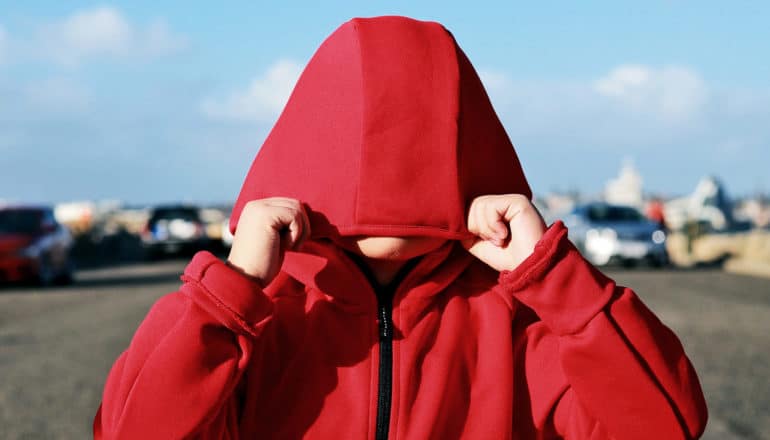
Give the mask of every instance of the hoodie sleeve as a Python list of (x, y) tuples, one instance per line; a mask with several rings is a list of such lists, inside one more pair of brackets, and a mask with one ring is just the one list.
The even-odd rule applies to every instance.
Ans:
[[(567, 385), (557, 396), (537, 388), (542, 384), (552, 390), (554, 381), (544, 376), (552, 374), (554, 367), (525, 365), (533, 412), (539, 410), (542, 414), (533, 414), (533, 419), (545, 421), (537, 430), (553, 431), (567, 439), (602, 438), (644, 439), (654, 438), (677, 439), (697, 438), (705, 429), (707, 409), (697, 376), (678, 339), (641, 301), (631, 289), (617, 285), (585, 260), (567, 238), (567, 228), (558, 220), (546, 232), (530, 257), (514, 270), (500, 272), (500, 286), (538, 315), (548, 335), (555, 343), (545, 345), (554, 353), (547, 355), (559, 364)], [(525, 363), (540, 362), (543, 358), (536, 360), (525, 359)]]
[(238, 438), (238, 384), (249, 361), (253, 346), (272, 314), (272, 303), (255, 282), (231, 269), (209, 252), (202, 251), (197, 253), (185, 269), (180, 290), (162, 297), (152, 308), (137, 330), (127, 350), (120, 355), (109, 373), (104, 390), (102, 403), (94, 421), (94, 436), (98, 439), (166, 439), (194, 437), (231, 439)]

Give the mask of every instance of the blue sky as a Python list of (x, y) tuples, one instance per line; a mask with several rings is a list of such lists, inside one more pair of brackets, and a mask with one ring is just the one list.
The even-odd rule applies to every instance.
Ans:
[(627, 158), (631, 158), (644, 179), (645, 191), (667, 194), (689, 193), (703, 174), (722, 177), (730, 192), (743, 195), (770, 190), (770, 30), (770, 7), (767, 2), (704, 2), (670, 1), (628, 2), (420, 2), (248, 2), (113, 2), (109, 3), (0, 0), (0, 199), (41, 202), (113, 198), (135, 203), (178, 200), (230, 201), (238, 194), (244, 174), (276, 117), (298, 73), (322, 40), (340, 24), (351, 17), (395, 14), (439, 21), (451, 30), (482, 76), (497, 110), (521, 158), (535, 193), (571, 189), (597, 194)]

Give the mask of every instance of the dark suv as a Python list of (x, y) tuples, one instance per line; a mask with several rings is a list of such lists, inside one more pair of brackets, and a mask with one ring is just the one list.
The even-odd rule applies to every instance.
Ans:
[(47, 207), (19, 206), (0, 207), (0, 282), (35, 281), (42, 285), (48, 285), (55, 282), (64, 283), (72, 282), (74, 265), (71, 255), (73, 239), (68, 229), (59, 224), (55, 219), (52, 209)]
[(168, 254), (191, 253), (206, 247), (207, 241), (203, 223), (200, 217), (198, 208), (186, 205), (166, 205), (153, 208), (150, 213), (149, 218), (141, 237), (147, 258), (153, 258)]

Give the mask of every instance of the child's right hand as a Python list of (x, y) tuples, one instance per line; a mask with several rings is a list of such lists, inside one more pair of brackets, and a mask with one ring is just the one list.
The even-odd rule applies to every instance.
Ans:
[(227, 260), (231, 266), (245, 274), (254, 278), (264, 287), (270, 283), (280, 270), (286, 250), (298, 250), (306, 238), (310, 236), (310, 225), (308, 217), (301, 203), (295, 199), (279, 197), (248, 201), (241, 213), (233, 239), (231, 250)]

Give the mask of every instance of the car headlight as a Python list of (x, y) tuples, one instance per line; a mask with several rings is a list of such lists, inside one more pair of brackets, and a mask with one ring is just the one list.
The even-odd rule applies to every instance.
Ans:
[(591, 255), (598, 258), (602, 261), (597, 264), (604, 264), (608, 261), (614, 250), (617, 244), (617, 233), (613, 230), (609, 228), (593, 228), (586, 231), (585, 250)]
[(655, 230), (652, 234), (651, 238), (653, 242), (657, 244), (661, 244), (665, 242), (666, 238), (666, 235), (664, 231), (660, 230)]
[(610, 228), (603, 228), (597, 229), (593, 228), (586, 231), (586, 238), (589, 239), (617, 240), (617, 235), (616, 231)]

